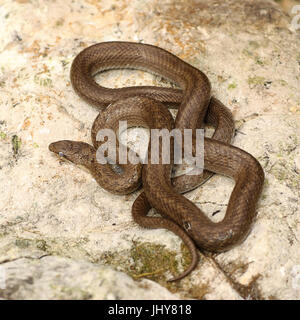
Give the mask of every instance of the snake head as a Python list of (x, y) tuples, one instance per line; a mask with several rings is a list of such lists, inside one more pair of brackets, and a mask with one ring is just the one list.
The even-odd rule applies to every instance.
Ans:
[(82, 165), (88, 168), (90, 168), (94, 160), (95, 155), (95, 151), (94, 147), (86, 143), (82, 142), (67, 140), (63, 140), (54, 142), (49, 145), (49, 150), (55, 153), (61, 158), (72, 162), (77, 165)]

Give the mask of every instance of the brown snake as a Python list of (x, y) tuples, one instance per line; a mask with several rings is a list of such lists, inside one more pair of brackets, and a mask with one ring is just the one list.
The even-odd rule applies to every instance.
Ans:
[[(216, 252), (227, 250), (244, 239), (248, 234), (255, 215), (255, 207), (262, 189), (264, 178), (264, 173), (258, 161), (248, 153), (229, 144), (233, 131), (233, 122), (231, 114), (218, 100), (210, 97), (210, 82), (203, 73), (167, 51), (151, 45), (123, 42), (107, 42), (88, 47), (79, 54), (73, 62), (71, 70), (71, 80), (74, 89), (83, 99), (103, 110), (95, 120), (92, 130), (93, 146), (80, 142), (65, 140), (53, 143), (49, 146), (50, 150), (77, 164), (81, 164), (87, 167), (101, 186), (108, 190), (119, 194), (132, 192), (139, 187), (141, 171), (144, 191), (135, 201), (132, 210), (134, 220), (141, 225), (150, 228), (167, 228), (180, 236), (190, 249), (193, 261), (185, 272), (172, 280), (180, 279), (191, 271), (199, 259), (191, 237), (199, 248)], [(179, 193), (193, 189), (210, 176), (210, 172), (204, 171), (204, 176), (179, 176), (171, 181), (172, 165), (152, 164), (132, 166), (128, 165), (121, 167), (123, 173), (119, 174), (109, 165), (100, 165), (95, 158), (95, 151), (100, 144), (95, 140), (96, 132), (104, 126), (116, 130), (118, 120), (127, 120), (130, 126), (141, 125), (150, 128), (172, 128), (172, 121), (168, 110), (161, 103), (179, 107), (174, 126), (182, 131), (186, 128), (195, 129), (202, 127), (204, 118), (216, 127), (213, 139), (205, 138), (204, 149), (204, 166), (206, 170), (232, 177), (236, 183), (230, 198), (224, 219), (217, 223), (212, 222), (198, 207)], [(99, 86), (93, 79), (95, 73), (116, 68), (129, 68), (146, 70), (162, 76), (179, 85), (183, 90), (147, 86), (110, 89)], [(152, 206), (164, 217), (160, 218), (146, 216)]]

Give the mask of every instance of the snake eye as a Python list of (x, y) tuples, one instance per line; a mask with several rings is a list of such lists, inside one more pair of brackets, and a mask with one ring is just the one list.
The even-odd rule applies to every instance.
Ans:
[(58, 154), (60, 157), (64, 157), (65, 156), (63, 152), (60, 151)]
[(186, 221), (184, 221), (183, 224), (184, 229), (187, 231), (191, 230), (192, 227), (191, 226), (190, 222)]

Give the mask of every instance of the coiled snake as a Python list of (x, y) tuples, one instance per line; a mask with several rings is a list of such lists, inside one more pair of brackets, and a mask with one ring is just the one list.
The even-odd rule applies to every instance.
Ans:
[[(248, 153), (229, 144), (234, 130), (233, 120), (230, 111), (219, 101), (210, 95), (210, 83), (205, 74), (163, 49), (150, 45), (126, 42), (104, 42), (86, 48), (74, 59), (70, 74), (73, 88), (83, 99), (101, 110), (93, 125), (92, 132), (93, 147), (86, 143), (66, 140), (50, 143), (49, 149), (74, 163), (86, 166), (101, 186), (112, 193), (123, 194), (135, 191), (143, 180), (143, 191), (134, 202), (132, 212), (134, 220), (142, 226), (150, 228), (167, 228), (182, 238), (192, 254), (192, 261), (189, 267), (180, 275), (171, 280), (177, 280), (188, 274), (196, 265), (198, 257), (194, 243), (201, 249), (216, 252), (224, 251), (241, 242), (247, 236), (256, 214), (255, 207), (261, 193), (264, 180), (264, 173), (258, 161)], [(102, 165), (96, 161), (96, 150), (101, 144), (96, 138), (97, 132), (103, 128), (110, 128), (117, 132), (119, 120), (127, 120), (129, 126), (143, 126), (149, 128), (166, 128), (170, 130), (174, 127), (180, 130), (201, 128), (205, 120), (216, 128), (212, 138), (204, 138), (204, 166), (205, 170), (203, 175), (171, 177), (172, 164), (133, 164), (120, 165), (122, 173), (117, 173), (110, 164)], [(235, 186), (231, 194), (224, 219), (217, 223), (212, 222), (197, 206), (180, 194), (198, 186), (211, 176), (211, 172), (227, 175), (235, 180)], [(97, 72), (121, 68), (128, 68), (145, 70), (163, 76), (180, 86), (182, 90), (170, 88), (146, 86), (112, 89), (102, 87), (96, 83), (93, 77)], [(179, 108), (174, 124), (171, 115), (164, 105)], [(162, 215), (162, 218), (146, 216), (152, 206)]]

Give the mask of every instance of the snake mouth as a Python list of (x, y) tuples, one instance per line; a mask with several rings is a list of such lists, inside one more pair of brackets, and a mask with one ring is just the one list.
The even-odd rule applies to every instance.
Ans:
[(59, 154), (59, 151), (57, 151), (56, 144), (54, 141), (53, 143), (49, 144), (48, 149), (52, 152), (54, 153)]

